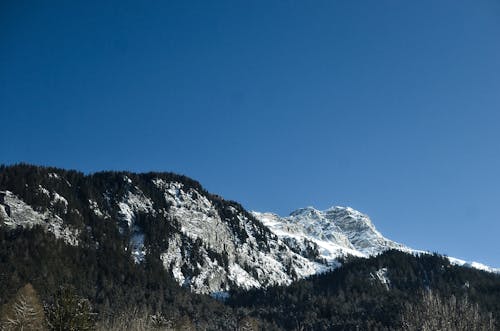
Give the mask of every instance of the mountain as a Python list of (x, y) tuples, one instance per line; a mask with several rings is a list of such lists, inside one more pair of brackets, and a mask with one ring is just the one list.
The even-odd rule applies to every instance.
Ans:
[[(383, 237), (366, 215), (347, 207), (334, 207), (321, 212), (311, 207), (299, 209), (285, 218), (271, 213), (248, 212), (239, 204), (208, 192), (197, 182), (185, 176), (169, 173), (100, 172), (88, 175), (75, 171), (21, 164), (13, 166), (0, 166), (0, 327), (8, 314), (4, 315), (19, 289), (32, 287), (46, 307), (57, 307), (57, 293), (70, 293), (60, 286), (74, 287), (74, 294), (90, 302), (104, 330), (126, 317), (133, 323), (147, 322), (175, 329), (332, 330), (400, 330), (402, 325), (414, 325), (421, 320), (439, 320), (439, 316), (426, 314), (433, 311), (454, 312), (453, 324), (467, 314), (476, 318), (477, 330), (494, 330), (500, 317), (500, 276), (485, 266), (417, 251)], [(468, 326), (459, 326), (453, 330), (474, 330)], [(144, 311), (145, 320), (137, 316)]]
[(143, 263), (146, 255), (154, 255), (173, 276), (180, 285), (199, 293), (212, 293), (225, 292), (235, 288), (245, 289), (266, 286), (286, 284), (324, 270), (324, 265), (297, 254), (266, 227), (237, 203), (206, 192), (199, 183), (186, 177), (168, 173), (135, 174), (122, 172), (106, 172), (89, 175), (57, 169), (26, 166), (0, 168), (0, 226), (8, 228), (40, 226), (69, 245), (101, 245), (104, 239), (96, 238), (95, 223), (110, 223), (126, 243), (124, 249), (129, 252), (137, 264)]
[[(295, 281), (339, 266), (339, 259), (347, 256), (368, 257), (393, 249), (411, 253), (422, 253), (382, 237), (367, 216), (349, 207), (333, 207), (323, 212), (310, 207), (297, 210), (285, 218), (271, 213), (247, 212), (240, 204), (209, 193), (197, 182), (187, 177), (169, 173), (156, 173), (136, 174), (125, 172), (104, 172), (87, 175), (73, 171), (22, 165), (0, 168), (0, 226), (12, 229), (17, 227), (32, 228), (36, 224), (71, 246), (88, 245), (99, 247), (106, 238), (96, 232), (96, 226), (106, 222), (124, 240), (124, 248), (137, 264), (143, 264), (147, 254), (160, 261), (180, 285), (198, 293), (221, 295), (233, 289), (248, 289), (290, 284)], [(459, 264), (477, 266), (489, 271), (495, 269), (454, 259)]]

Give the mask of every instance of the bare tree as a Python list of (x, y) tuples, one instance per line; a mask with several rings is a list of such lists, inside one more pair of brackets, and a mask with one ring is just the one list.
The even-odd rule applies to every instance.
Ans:
[(19, 330), (19, 331), (30, 330), (36, 331), (43, 330), (47, 330), (43, 307), (37, 294), (31, 284), (27, 284), (19, 290), (14, 298), (3, 307), (0, 325), (0, 330), (4, 331)]
[(160, 331), (170, 331), (174, 330), (172, 321), (161, 314), (150, 314), (149, 312), (135, 309), (130, 309), (132, 310), (111, 317), (98, 323), (95, 330), (102, 331), (147, 331), (151, 330)]
[(477, 304), (470, 303), (467, 296), (458, 301), (454, 295), (445, 300), (429, 291), (426, 291), (422, 296), (420, 302), (415, 305), (407, 304), (402, 316), (402, 329), (409, 331), (432, 331), (436, 330), (447, 331), (495, 331), (495, 325), (492, 314), (485, 314), (481, 312)]

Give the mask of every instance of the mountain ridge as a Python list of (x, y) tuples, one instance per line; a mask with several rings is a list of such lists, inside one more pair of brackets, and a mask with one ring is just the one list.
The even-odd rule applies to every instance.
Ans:
[[(85, 175), (80, 172), (26, 165), (0, 167), (0, 225), (9, 228), (39, 225), (70, 245), (102, 245), (107, 237), (95, 230), (102, 222), (110, 223), (123, 243), (123, 248), (138, 265), (150, 257), (160, 261), (180, 285), (198, 293), (224, 293), (236, 288), (247, 289), (290, 284), (294, 281), (338, 267), (340, 258), (348, 256), (369, 257), (390, 249), (397, 249), (408, 252), (420, 253), (383, 237), (376, 229), (368, 216), (349, 207), (333, 207), (323, 211), (308, 207), (299, 209), (284, 218), (268, 213), (248, 212), (238, 203), (207, 192), (200, 183), (185, 176), (168, 173), (101, 172)], [(454, 259), (455, 263), (469, 266), (465, 261)], [(483, 270), (498, 271), (485, 266)], [(471, 263), (472, 267), (482, 266)]]
[[(300, 245), (296, 239), (313, 243), (322, 248), (322, 257), (330, 264), (335, 264), (335, 260), (349, 255), (364, 258), (377, 255), (389, 249), (393, 249), (412, 254), (433, 254), (432, 252), (411, 248), (405, 245), (386, 238), (378, 231), (369, 217), (365, 214), (350, 207), (340, 206), (333, 206), (321, 211), (311, 206), (292, 211), (288, 216), (282, 217), (274, 213), (252, 211), (252, 213), (282, 239), (292, 246)], [(500, 269), (477, 262), (447, 256), (451, 263), (460, 266), (470, 267), (489, 272), (500, 273)]]

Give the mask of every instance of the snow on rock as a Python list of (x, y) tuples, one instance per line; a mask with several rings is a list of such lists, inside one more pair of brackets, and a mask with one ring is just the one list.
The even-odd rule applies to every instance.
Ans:
[[(162, 254), (161, 258), (165, 267), (171, 270), (174, 277), (181, 285), (188, 287), (199, 293), (211, 293), (228, 291), (233, 286), (246, 289), (263, 287), (273, 285), (289, 284), (294, 280), (306, 277), (325, 269), (323, 265), (307, 259), (295, 253), (283, 242), (271, 233), (259, 228), (255, 221), (245, 216), (243, 212), (232, 206), (227, 207), (226, 214), (227, 219), (223, 219), (209, 198), (192, 188), (187, 188), (180, 182), (170, 182), (157, 178), (152, 181), (156, 187), (162, 192), (166, 202), (170, 205), (168, 213), (179, 224), (181, 233), (192, 242), (200, 239), (203, 247), (198, 247), (197, 253), (201, 258), (197, 265), (191, 265), (185, 243), (177, 235), (170, 239), (167, 251)], [(226, 268), (210, 257), (209, 251), (225, 256), (228, 264)], [(189, 277), (183, 274), (182, 270), (192, 270)]]
[(318, 254), (317, 258), (324, 261), (326, 265), (336, 265), (336, 260), (345, 256), (367, 257), (379, 254), (388, 249), (397, 249), (411, 252), (409, 248), (385, 238), (376, 230), (368, 216), (348, 207), (333, 207), (324, 211), (315, 210), (312, 206), (294, 211), (287, 217), (281, 217), (276, 214), (253, 212), (254, 216), (267, 226), (279, 237), (300, 252), (302, 256), (311, 258), (312, 251), (315, 247)]
[(346, 237), (335, 224), (326, 221), (319, 211), (314, 210), (310, 207), (296, 211), (286, 218), (282, 218), (275, 214), (253, 212), (253, 215), (297, 252), (303, 256), (309, 258), (315, 258), (321, 261), (328, 265), (337, 266), (336, 261), (339, 257), (348, 255), (361, 256), (365, 255), (355, 250)]
[(50, 191), (40, 185), (38, 187), (38, 191), (48, 197), (50, 197)]
[(131, 207), (127, 203), (123, 202), (119, 202), (118, 205), (118, 206), (120, 210), (120, 217), (127, 223), (128, 227), (131, 227), (133, 223), (134, 217), (134, 213)]
[(323, 212), (327, 220), (336, 224), (347, 237), (354, 248), (362, 253), (366, 256), (371, 256), (379, 254), (389, 249), (395, 249), (410, 252), (411, 250), (403, 245), (385, 238), (381, 233), (377, 231), (370, 218), (366, 215), (349, 207), (333, 207)]
[[(335, 266), (338, 258), (346, 256), (371, 257), (390, 249), (394, 249), (413, 254), (431, 254), (425, 251), (412, 249), (399, 243), (387, 239), (377, 230), (368, 216), (352, 208), (335, 206), (323, 211), (319, 211), (312, 207), (308, 207), (296, 210), (287, 217), (281, 217), (272, 213), (251, 212), (258, 219), (293, 249), (305, 257), (311, 258), (311, 251), (314, 246), (318, 251), (318, 258), (324, 261), (327, 266), (331, 265)], [(475, 262), (469, 262), (459, 259), (448, 257), (451, 263), (461, 266), (470, 267), (489, 272), (500, 273), (500, 269), (491, 267)]]
[(57, 238), (62, 239), (67, 243), (74, 246), (78, 246), (78, 230), (72, 229), (63, 222), (62, 218), (50, 211), (36, 211), (29, 205), (8, 190), (3, 192), (0, 192), (3, 196), (3, 201), (0, 207), (0, 225), (3, 225), (12, 228), (19, 226), (26, 228), (31, 228), (36, 225), (41, 225), (45, 230), (54, 234)]
[(67, 213), (68, 204), (67, 200), (56, 192), (55, 193), (54, 191), (53, 196), (51, 203), (52, 206), (57, 206), (62, 208), (63, 215)]
[(153, 205), (152, 201), (143, 194), (138, 188), (134, 188), (134, 191), (129, 191), (122, 201), (117, 204), (120, 210), (120, 216), (127, 224), (130, 228), (133, 225), (136, 213), (141, 212), (145, 213), (154, 212)]
[(51, 199), (50, 204), (53, 207), (59, 208), (62, 213), (62, 214), (66, 214), (68, 210), (68, 201), (61, 195), (56, 192), (51, 193), (49, 190), (40, 185), (39, 184), (37, 190), (42, 194)]
[[(154, 214), (155, 212), (152, 201), (147, 197), (144, 194), (138, 187), (132, 187), (118, 204), (119, 212), (119, 217), (127, 226), (131, 233), (130, 245), (132, 250), (132, 255), (136, 263), (139, 263), (143, 261), (146, 253), (146, 249), (144, 246), (144, 235), (139, 227), (135, 223), (137, 213), (149, 213)], [(125, 176), (124, 179), (127, 183), (131, 184), (132, 182), (129, 178)], [(94, 213), (101, 213), (98, 208), (94, 208)]]
[(202, 261), (196, 264), (196, 267), (200, 272), (195, 275), (184, 284), (188, 286), (193, 290), (203, 293), (210, 293), (218, 291), (213, 289), (229, 290), (228, 289), (226, 273), (225, 269), (219, 265), (218, 261), (207, 256), (207, 251), (202, 247), (199, 252), (203, 257)]
[(183, 274), (181, 268), (183, 263), (181, 247), (182, 243), (181, 244), (180, 236), (177, 234), (168, 240), (168, 249), (160, 255), (160, 259), (161, 259), (166, 270), (171, 270), (171, 271), (174, 278), (179, 284), (183, 285), (186, 278)]
[(59, 175), (57, 173), (51, 172), (53, 173), (48, 173), (48, 175), (49, 179), (58, 180), (62, 180), (60, 179), (64, 180), (64, 181), (68, 187), (72, 187), (72, 186), (67, 179), (63, 178)]
[(60, 178), (58, 174), (56, 173), (48, 173), (48, 176), (49, 178), (58, 179)]
[(229, 279), (235, 283), (238, 287), (247, 290), (253, 288), (257, 288), (261, 286), (261, 284), (239, 265), (234, 263), (229, 266)]
[(110, 217), (109, 214), (108, 214), (104, 212), (100, 209), (98, 204), (96, 201), (89, 199), (88, 202), (89, 202), (89, 206), (92, 211), (97, 217), (106, 219)]
[(387, 275), (387, 268), (380, 268), (374, 273), (370, 273), (370, 275), (373, 280), (377, 280), (383, 285), (384, 285), (387, 290), (389, 290), (391, 282)]
[(137, 228), (134, 228), (132, 234), (130, 241), (132, 252), (131, 252), (135, 262), (138, 263), (142, 262), (144, 259), (146, 254), (146, 250), (144, 244), (144, 239), (145, 237), (141, 230)]
[(183, 190), (183, 184), (176, 182), (166, 182), (160, 179), (155, 179), (154, 184), (159, 188), (163, 190), (165, 200), (171, 204), (169, 214), (181, 223), (181, 230), (184, 234), (193, 239), (201, 238), (210, 248), (219, 253), (226, 252), (231, 256), (235, 249), (233, 239), (234, 235), (226, 222), (221, 219), (216, 209), (208, 199), (193, 189)]
[(500, 268), (495, 268), (476, 262), (470, 262), (460, 259), (451, 257), (447, 257), (447, 258), (452, 264), (465, 267), (473, 268), (484, 271), (500, 274)]

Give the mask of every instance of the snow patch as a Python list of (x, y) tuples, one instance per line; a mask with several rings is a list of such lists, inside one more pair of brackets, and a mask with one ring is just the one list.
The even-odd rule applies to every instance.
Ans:
[(382, 285), (384, 285), (387, 290), (389, 290), (391, 282), (387, 275), (387, 268), (384, 267), (379, 269), (374, 273), (370, 273), (371, 278), (375, 280), (375, 279), (379, 281)]
[(109, 216), (108, 214), (104, 214), (99, 207), (99, 206), (96, 201), (90, 199), (88, 200), (90, 209), (92, 210), (95, 215), (101, 218), (109, 218)]
[(168, 240), (168, 248), (165, 252), (160, 255), (160, 259), (161, 259), (166, 270), (171, 270), (171, 271), (174, 278), (180, 285), (184, 284), (186, 278), (183, 274), (181, 269), (183, 262), (181, 248), (180, 249), (181, 244), (180, 235), (176, 235)]
[[(140, 227), (135, 224), (136, 214), (140, 212), (145, 213), (150, 213), (154, 214), (153, 204), (151, 200), (145, 196), (139, 188), (135, 187), (133, 191), (128, 191), (121, 202), (118, 203), (119, 212), (119, 216), (127, 225), (128, 229), (130, 229), (132, 233), (131, 234), (130, 245), (132, 249), (132, 255), (136, 263), (141, 263), (144, 259), (146, 251), (144, 245), (144, 235)], [(131, 180), (125, 176), (124, 180), (131, 184)]]
[(237, 286), (246, 290), (253, 288), (260, 288), (261, 284), (256, 280), (246, 271), (242, 267), (237, 264), (229, 264), (229, 279), (233, 281)]
[(58, 174), (54, 173), (48, 173), (48, 176), (49, 178), (58, 179), (60, 178)]
[(61, 206), (63, 209), (63, 213), (66, 214), (67, 212), (68, 202), (64, 197), (60, 195), (56, 192), (55, 193), (54, 191), (53, 196), (51, 203), (52, 206)]
[(50, 197), (50, 191), (40, 185), (38, 187), (38, 191), (43, 194), (47, 196), (48, 197)]
[(57, 180), (61, 180), (63, 179), (66, 184), (68, 187), (72, 187), (72, 186), (67, 179), (63, 178), (60, 177), (57, 173), (48, 173), (48, 177), (51, 179)]
[(132, 209), (127, 203), (123, 202), (119, 202), (118, 206), (120, 210), (119, 216), (127, 223), (128, 227), (131, 227), (133, 223), (134, 217), (134, 213)]
[(136, 228), (133, 232), (130, 241), (130, 243), (132, 251), (132, 255), (136, 263), (141, 263), (144, 259), (146, 254), (146, 250), (144, 246), (144, 241), (145, 235), (139, 230), (141, 229)]
[[(77, 229), (72, 229), (63, 222), (62, 218), (49, 211), (40, 212), (35, 210), (29, 205), (8, 190), (4, 192), (0, 192), (4, 195), (3, 204), (0, 213), (0, 220), (3, 225), (9, 228), (14, 228), (18, 226), (29, 229), (36, 225), (41, 225), (45, 230), (54, 234), (56, 238), (63, 239), (66, 243), (74, 246), (78, 246), (78, 237), (79, 233)], [(6, 206), (8, 207), (10, 213), (7, 213)]]
[(460, 259), (451, 257), (447, 257), (447, 258), (452, 264), (464, 267), (467, 267), (476, 269), (492, 273), (495, 273), (500, 274), (500, 268), (495, 268), (476, 262), (470, 262)]

